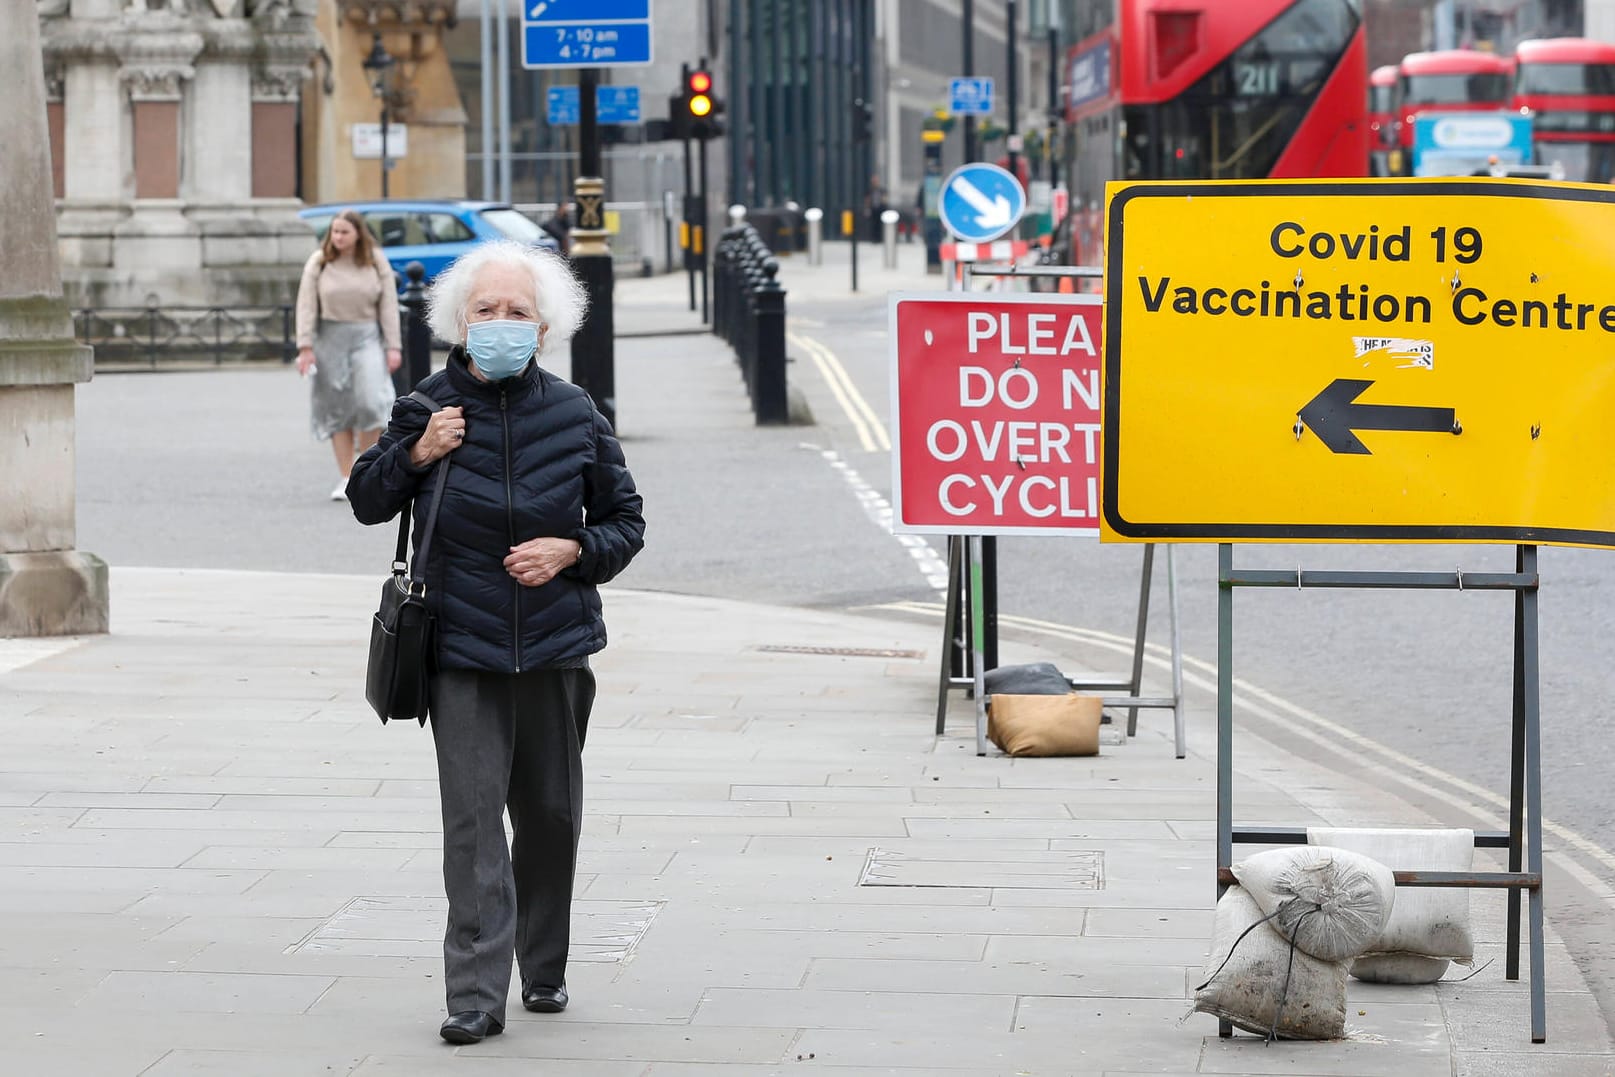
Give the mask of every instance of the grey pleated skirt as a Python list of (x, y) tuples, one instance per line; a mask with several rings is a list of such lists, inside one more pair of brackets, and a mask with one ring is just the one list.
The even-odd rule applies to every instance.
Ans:
[(321, 319), (314, 341), (316, 370), (311, 379), (311, 428), (315, 437), (325, 441), (342, 430), (377, 430), (386, 426), (395, 397), (395, 390), (387, 366), (379, 328), (375, 322), (341, 322)]

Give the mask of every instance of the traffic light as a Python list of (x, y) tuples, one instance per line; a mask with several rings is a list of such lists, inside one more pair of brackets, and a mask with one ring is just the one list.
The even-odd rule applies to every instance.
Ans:
[(862, 143), (872, 141), (873, 106), (859, 97), (852, 102), (851, 133), (853, 143)]
[(718, 117), (724, 110), (723, 102), (715, 95), (713, 77), (704, 65), (691, 70), (686, 67), (681, 93), (670, 100), (670, 127), (675, 138), (692, 138), (703, 140), (721, 135), (724, 129)]

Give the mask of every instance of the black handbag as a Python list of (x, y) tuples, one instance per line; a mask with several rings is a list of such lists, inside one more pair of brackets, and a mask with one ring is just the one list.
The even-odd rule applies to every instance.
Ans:
[[(413, 502), (406, 504), (400, 514), (398, 540), (391, 574), (383, 584), (380, 605), (372, 621), (366, 677), (365, 697), (382, 721), (416, 719), (424, 727), (429, 711), (429, 672), (435, 644), (435, 618), (426, 605), (425, 575), (430, 544), (445, 487), (450, 458), (444, 456), (436, 468), (432, 501), (415, 554), (415, 572), (411, 572), (407, 557)], [(435, 412), (440, 406), (418, 391), (410, 395)]]

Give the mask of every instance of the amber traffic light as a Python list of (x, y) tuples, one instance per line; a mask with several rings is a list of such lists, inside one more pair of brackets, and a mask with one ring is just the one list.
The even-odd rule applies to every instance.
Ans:
[(689, 115), (696, 120), (704, 120), (714, 112), (714, 103), (712, 95), (713, 80), (709, 72), (703, 69), (697, 69), (688, 75), (686, 85), (686, 105)]

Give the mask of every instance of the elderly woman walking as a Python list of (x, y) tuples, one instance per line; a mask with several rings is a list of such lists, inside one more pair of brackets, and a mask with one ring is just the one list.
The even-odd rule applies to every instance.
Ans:
[(356, 450), (362, 453), (376, 442), (396, 395), (389, 374), (400, 366), (401, 355), (396, 283), (392, 268), (356, 210), (344, 209), (332, 221), (321, 245), (305, 264), (296, 304), (297, 367), (301, 375), (313, 373), (311, 393), (312, 431), (317, 438), (331, 441), (340, 477), (330, 496), (333, 501), (343, 498)]
[[(424, 380), (418, 390), (442, 408), (434, 412), (413, 398), (399, 399), (380, 441), (357, 461), (346, 493), (360, 523), (384, 523), (414, 499), (417, 532), (432, 508), (430, 473), (449, 467), (427, 566), (416, 566), (437, 619), (437, 667), (431, 676), (430, 705), (444, 827), (444, 877), (449, 909), (444, 947), (448, 1017), (439, 1034), (452, 1044), (473, 1043), (503, 1030), (513, 955), (520, 972), (523, 1006), (534, 1012), (559, 1012), (569, 1003), (565, 982), (571, 902), (582, 809), (581, 754), (596, 687), (588, 658), (607, 644), (598, 586), (620, 573), (643, 546), (642, 503), (611, 427), (583, 391), (540, 367), (535, 358), (571, 334), (582, 320), (586, 298), (564, 261), (546, 252), (503, 241), (478, 247), (437, 278), (429, 299), (431, 327), (439, 338), (456, 342), (444, 369)], [(508, 808), (514, 837), (507, 849), (502, 813)]]

